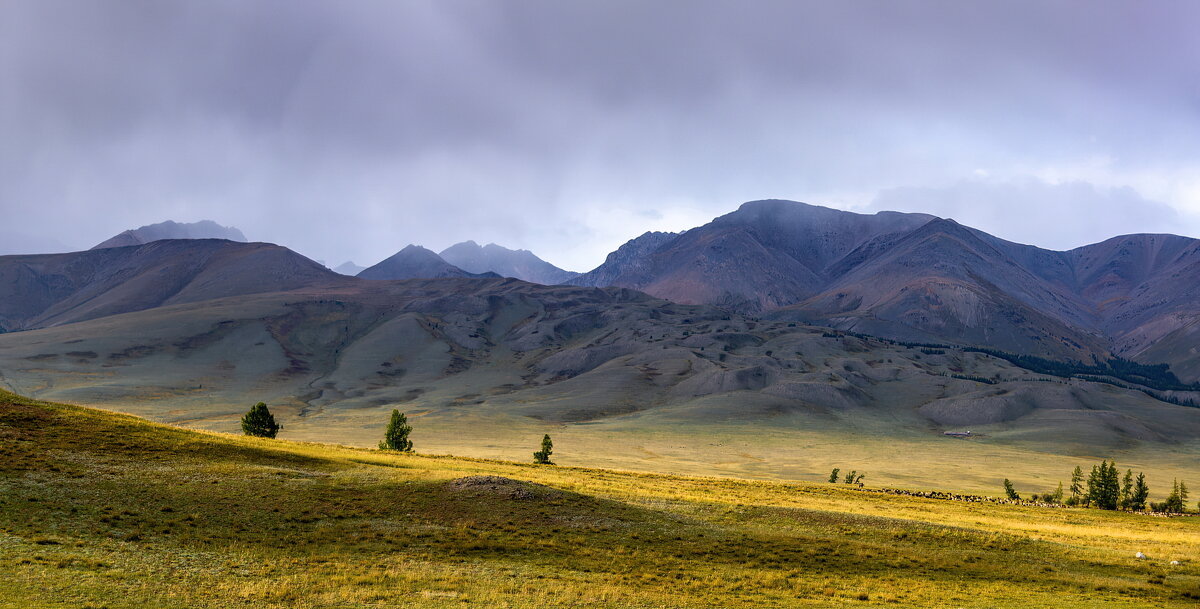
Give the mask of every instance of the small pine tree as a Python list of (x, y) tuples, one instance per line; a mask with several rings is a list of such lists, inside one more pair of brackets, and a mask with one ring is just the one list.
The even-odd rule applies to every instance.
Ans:
[(550, 436), (547, 433), (542, 440), (542, 451), (534, 452), (533, 454), (536, 463), (543, 464), (554, 465), (550, 458), (553, 446)]
[(1188, 490), (1185, 482), (1175, 480), (1172, 491), (1163, 504), (1164, 511), (1171, 513), (1184, 513), (1186, 510), (1186, 504), (1188, 497)]
[(1182, 512), (1183, 504), (1180, 491), (1179, 480), (1174, 480), (1172, 491), (1162, 505), (1162, 511), (1169, 513), (1178, 513)]
[(1057, 504), (1062, 504), (1064, 497), (1064, 492), (1063, 483), (1060, 481), (1055, 492), (1049, 496), (1049, 502)]
[(840, 468), (833, 468), (828, 481), (830, 483), (837, 483), (839, 480), (839, 476)]
[(1096, 505), (1102, 492), (1101, 474), (1099, 472), (1099, 466), (1094, 465), (1087, 479), (1085, 498), (1088, 505)]
[(1081, 467), (1077, 465), (1072, 473), (1070, 490), (1072, 497), (1077, 498), (1081, 496), (1083, 492), (1083, 476)]
[(241, 425), (245, 435), (258, 437), (275, 438), (281, 426), (276, 423), (265, 402), (258, 402), (241, 418)]
[(408, 439), (409, 434), (413, 428), (407, 424), (405, 414), (395, 409), (392, 412), (390, 421), (385, 433), (385, 438), (379, 444), (379, 448), (383, 450), (395, 450), (405, 452), (411, 452), (413, 445), (412, 441)]
[(1133, 490), (1133, 475), (1131, 469), (1128, 469), (1124, 476), (1121, 489), (1120, 506), (1121, 509), (1128, 509), (1132, 498)]
[(1129, 505), (1129, 509), (1136, 511), (1142, 511), (1146, 509), (1146, 504), (1149, 494), (1148, 486), (1145, 481), (1145, 477), (1144, 473), (1140, 472), (1136, 478)]
[(857, 473), (857, 470), (852, 470), (849, 474), (845, 476), (844, 481), (845, 484), (853, 484), (855, 481), (855, 477)]
[(1003, 485), (1008, 499), (1013, 500), (1019, 500), (1020, 498), (1019, 494), (1015, 490), (1014, 486), (1010, 480), (1006, 478), (1003, 481)]

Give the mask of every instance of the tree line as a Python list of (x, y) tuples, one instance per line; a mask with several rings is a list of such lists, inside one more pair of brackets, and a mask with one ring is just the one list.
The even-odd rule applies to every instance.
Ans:
[[(1033, 372), (1066, 378), (1075, 377), (1096, 382), (1106, 382), (1120, 386), (1108, 379), (1117, 379), (1159, 391), (1200, 391), (1200, 383), (1184, 383), (1170, 369), (1168, 364), (1145, 364), (1118, 357), (1111, 358), (1106, 361), (1095, 360), (1091, 365), (1075, 360), (1056, 360), (1030, 355), (1016, 354), (984, 347), (903, 341), (874, 336), (850, 331), (823, 332), (822, 337), (838, 337), (844, 334), (858, 338), (875, 340), (888, 344), (919, 349), (923, 353), (933, 355), (945, 353), (945, 349), (955, 349), (965, 352), (980, 353), (1001, 359)], [(1196, 402), (1192, 400), (1146, 392), (1150, 396), (1163, 401), (1185, 406), (1200, 407)]]
[[(1171, 492), (1163, 502), (1148, 502), (1150, 491), (1144, 472), (1139, 472), (1135, 477), (1131, 469), (1127, 469), (1122, 476), (1114, 461), (1105, 460), (1093, 466), (1091, 472), (1085, 478), (1082, 467), (1076, 466), (1071, 475), (1069, 489), (1070, 495), (1065, 497), (1062, 481), (1054, 492), (1032, 495), (1030, 500), (1070, 506), (1082, 506), (1108, 510), (1145, 511), (1180, 514), (1187, 512), (1188, 490), (1185, 481), (1175, 480)], [(1009, 499), (1020, 500), (1020, 496), (1009, 479), (1004, 479), (1003, 484), (1006, 495)]]
[[(241, 424), (244, 435), (257, 437), (276, 438), (282, 426), (277, 423), (265, 403), (259, 401), (242, 417)], [(393, 409), (390, 420), (384, 433), (384, 438), (377, 444), (380, 450), (412, 452), (414, 443), (408, 438), (413, 428), (407, 422), (405, 414)], [(555, 464), (549, 459), (554, 449), (550, 435), (545, 434), (541, 443), (541, 450), (533, 453), (535, 463), (549, 465)]]

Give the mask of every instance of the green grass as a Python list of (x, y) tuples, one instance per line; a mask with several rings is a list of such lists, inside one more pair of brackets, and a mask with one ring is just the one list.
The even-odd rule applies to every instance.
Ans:
[[(693, 477), (415, 455), (187, 431), (117, 414), (0, 395), (0, 607), (547, 607), (842, 607), (846, 606), (1009, 607), (1195, 607), (1200, 597), (1200, 520), (1078, 510), (958, 503), (864, 493), (831, 485)], [(457, 478), (490, 474), (521, 481), (492, 490), (455, 484)]]

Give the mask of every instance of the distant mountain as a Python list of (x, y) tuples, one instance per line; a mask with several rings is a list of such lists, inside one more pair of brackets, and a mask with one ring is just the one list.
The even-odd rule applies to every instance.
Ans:
[(409, 245), (392, 256), (358, 273), (358, 278), (379, 280), (458, 278), (500, 277), (494, 273), (471, 273), (449, 263), (432, 251), (418, 245)]
[(204, 220), (194, 223), (179, 223), (168, 221), (125, 231), (95, 246), (91, 250), (139, 245), (154, 241), (169, 239), (224, 239), (232, 241), (247, 242), (245, 236), (237, 228), (221, 226), (210, 220)]
[(744, 204), (738, 211), (722, 216), (708, 224), (677, 235), (666, 233), (647, 233), (623, 246), (600, 267), (578, 279), (596, 285), (614, 285), (634, 288), (681, 303), (723, 305), (754, 313), (791, 304), (818, 293), (825, 280), (823, 270), (859, 245), (880, 235), (909, 230), (929, 221), (933, 216), (889, 212), (867, 216), (786, 201), (758, 201)]
[(714, 304), (738, 311), (912, 341), (968, 344), (1062, 359), (1090, 361), (1118, 355), (1151, 363), (1166, 362), (1188, 379), (1200, 378), (1200, 354), (1193, 345), (1200, 334), (1200, 241), (1171, 235), (1129, 235), (1062, 253), (1018, 244), (931, 215), (889, 212), (865, 215), (787, 201), (770, 200), (746, 203), (736, 211), (678, 235), (648, 233), (622, 246), (601, 266), (572, 280), (572, 284), (629, 287), (684, 304)]
[(63, 254), (0, 256), (0, 327), (9, 331), (58, 325), (173, 304), (195, 302), (216, 298), (284, 290), (321, 285), (340, 277), (316, 263), (283, 247), (261, 243), (236, 243), (224, 240), (160, 240), (138, 246), (99, 249)]
[(466, 241), (452, 246), (442, 251), (440, 255), (445, 261), (471, 273), (480, 273), (493, 272), (503, 277), (511, 277), (534, 283), (549, 285), (563, 284), (579, 274), (559, 268), (541, 259), (528, 250), (513, 250), (491, 243), (481, 247), (475, 241)]
[(332, 269), (335, 272), (342, 275), (351, 276), (356, 276), (366, 268), (356, 264), (352, 261), (348, 261)]

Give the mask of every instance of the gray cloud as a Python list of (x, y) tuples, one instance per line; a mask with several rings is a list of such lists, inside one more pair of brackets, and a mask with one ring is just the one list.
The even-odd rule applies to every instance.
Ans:
[[(375, 262), (412, 241), (436, 248), (467, 239), (527, 248), (560, 265), (582, 270), (599, 263), (608, 250), (645, 229), (684, 229), (753, 198), (782, 197), (857, 209), (878, 201), (909, 202), (920, 189), (959, 183), (982, 169), (1000, 183), (1091, 181), (1092, 190), (1048, 189), (1045, 196), (1070, 196), (1063, 210), (1107, 209), (1116, 216), (1140, 198), (1113, 194), (1125, 186), (1181, 212), (1177, 232), (1197, 233), (1200, 199), (1200, 43), (1191, 28), (1200, 16), (1196, 3), (1040, 2), (809, 3), (785, 2), (593, 2), (446, 0), (422, 2), (211, 1), (201, 2), (10, 0), (0, 10), (0, 212), (22, 234), (49, 234), (72, 247), (87, 247), (121, 230), (167, 219), (186, 221), (208, 218), (327, 261)], [(994, 212), (980, 215), (979, 229), (1017, 235), (1020, 221)], [(982, 197), (977, 206), (996, 205), (991, 189), (953, 195)]]
[(1085, 182), (1054, 184), (1031, 179), (1017, 182), (999, 182), (980, 180), (965, 181), (943, 188), (905, 187), (883, 190), (871, 205), (872, 210), (919, 211), (953, 219), (962, 224), (977, 227), (998, 227), (993, 234), (1011, 241), (1062, 250), (1098, 242), (1114, 236), (1133, 233), (1157, 233), (1178, 232), (1180, 217), (1174, 209), (1162, 203), (1146, 200), (1130, 187), (1104, 189)]

